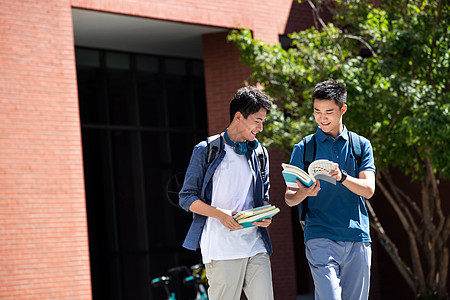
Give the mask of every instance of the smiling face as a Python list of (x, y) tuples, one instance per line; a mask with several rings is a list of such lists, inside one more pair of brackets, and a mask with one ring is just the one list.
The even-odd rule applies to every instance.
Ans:
[(347, 105), (345, 104), (340, 108), (333, 99), (314, 99), (314, 116), (317, 123), (320, 127), (324, 133), (335, 138), (341, 133), (343, 129), (342, 116), (347, 111)]
[(235, 116), (236, 128), (236, 133), (235, 135), (236, 141), (253, 141), (255, 138), (257, 133), (263, 131), (263, 124), (266, 119), (267, 112), (265, 108), (261, 108), (257, 113), (251, 114), (246, 118), (238, 111)]

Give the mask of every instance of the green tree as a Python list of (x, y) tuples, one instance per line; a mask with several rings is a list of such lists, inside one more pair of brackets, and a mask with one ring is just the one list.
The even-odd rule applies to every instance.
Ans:
[[(373, 145), (377, 168), (377, 187), (384, 195), (398, 216), (408, 238), (411, 262), (407, 262), (398, 251), (395, 243), (379, 221), (371, 202), (367, 202), (372, 221), (371, 225), (377, 236), (411, 289), (422, 299), (444, 299), (448, 298), (447, 283), (449, 261), (450, 213), (443, 212), (439, 189), (440, 179), (450, 179), (450, 155), (449, 48), (449, 2), (440, 0), (404, 0), (382, 1), (382, 5), (376, 6), (369, 0), (307, 1), (313, 9), (316, 26), (304, 31), (288, 35), (292, 42), (289, 48), (285, 49), (279, 44), (266, 44), (253, 38), (248, 30), (233, 31), (228, 38), (240, 48), (242, 61), (252, 68), (251, 79), (263, 85), (266, 92), (277, 100), (277, 107), (270, 115), (265, 130), (264, 142), (270, 147), (277, 147), (289, 155), (294, 144), (304, 135), (314, 132), (316, 126), (312, 114), (311, 92), (316, 83), (331, 78), (344, 82), (348, 91), (349, 109), (344, 122), (351, 129), (369, 138)], [(421, 195), (417, 200), (396, 185), (389, 171), (396, 167), (421, 187)], [(334, 22), (326, 24), (321, 17), (321, 12), (326, 9), (332, 12)]]

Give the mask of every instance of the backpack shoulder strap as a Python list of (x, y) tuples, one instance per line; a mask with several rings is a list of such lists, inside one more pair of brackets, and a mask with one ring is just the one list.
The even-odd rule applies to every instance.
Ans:
[[(206, 172), (210, 165), (218, 155), (222, 149), (223, 145), (223, 139), (222, 139), (220, 134), (215, 134), (217, 135), (209, 136), (207, 139), (207, 147), (206, 164), (204, 167), (204, 177), (206, 174)], [(202, 187), (205, 179), (203, 176), (202, 181)]]
[(304, 165), (304, 169), (307, 173), (309, 165), (314, 161), (316, 153), (316, 143), (315, 134), (311, 134), (303, 138), (304, 144), (303, 161)]
[(362, 149), (360, 136), (354, 132), (350, 131), (348, 131), (349, 133), (349, 143), (351, 147), (353, 155), (354, 155), (357, 162), (358, 169), (359, 169), (362, 163)]
[(207, 166), (216, 158), (218, 154), (221, 150), (223, 141), (220, 135), (221, 134), (217, 134), (207, 138), (207, 155), (206, 160)]
[[(303, 158), (304, 168), (305, 172), (308, 172), (308, 168), (310, 164), (314, 161), (316, 154), (316, 141), (315, 134), (311, 134), (303, 138), (304, 146)], [(302, 201), (300, 217), (300, 222), (303, 229), (305, 224), (306, 214), (308, 210), (308, 197)]]
[(265, 169), (267, 163), (267, 159), (266, 154), (260, 142), (258, 146), (255, 150), (254, 150), (258, 160), (260, 171), (262, 178), (263, 182), (264, 182), (266, 178)]

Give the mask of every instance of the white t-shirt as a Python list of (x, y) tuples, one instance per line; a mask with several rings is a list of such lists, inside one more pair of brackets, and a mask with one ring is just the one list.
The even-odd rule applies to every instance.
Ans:
[[(255, 179), (250, 164), (245, 155), (237, 155), (229, 145), (225, 144), (226, 155), (215, 171), (213, 177), (212, 206), (218, 208), (231, 211), (239, 211), (253, 208), (253, 186)], [(260, 234), (257, 227), (244, 228), (240, 230), (232, 231), (222, 225), (220, 221), (214, 218), (208, 217), (202, 232), (200, 244), (203, 259), (203, 263), (208, 263), (212, 260), (225, 260), (245, 258), (253, 256), (259, 253), (267, 252)]]

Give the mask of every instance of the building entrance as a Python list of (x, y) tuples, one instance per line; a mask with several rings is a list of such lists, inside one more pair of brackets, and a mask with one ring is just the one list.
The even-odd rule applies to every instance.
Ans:
[(200, 261), (200, 253), (184, 250), (181, 246), (192, 217), (171, 203), (167, 196), (166, 186), (170, 178), (187, 168), (193, 146), (207, 137), (207, 121), (203, 66), (202, 60), (156, 56), (76, 47), (76, 58), (83, 152), (93, 299), (163, 299), (150, 285), (150, 279), (162, 275), (169, 268), (180, 265), (193, 265)]

